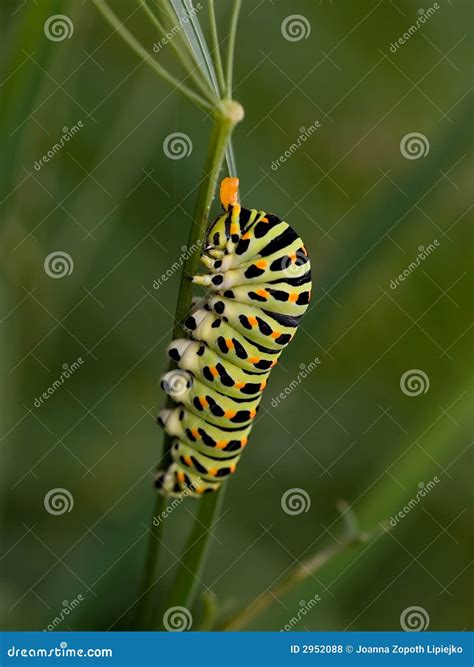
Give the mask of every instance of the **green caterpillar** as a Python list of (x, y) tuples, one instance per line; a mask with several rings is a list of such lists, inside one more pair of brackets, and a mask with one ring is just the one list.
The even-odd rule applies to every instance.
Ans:
[(225, 479), (234, 472), (248, 438), (270, 372), (284, 348), (294, 336), (297, 326), (309, 303), (311, 294), (311, 276), (310, 263), (304, 244), (297, 234), (286, 222), (266, 212), (242, 208), (238, 202), (238, 178), (224, 178), (220, 192), (224, 212), (210, 227), (201, 260), (209, 273), (192, 277), (194, 283), (209, 288), (210, 294), (195, 307), (183, 324), (192, 338), (174, 340), (168, 348), (169, 356), (179, 368), (164, 374), (161, 383), (162, 389), (178, 403), (175, 408), (162, 410), (156, 420), (175, 439), (171, 450), (173, 462), (166, 470), (158, 470), (155, 485), (166, 495), (175, 496), (183, 493), (195, 497), (218, 490)]

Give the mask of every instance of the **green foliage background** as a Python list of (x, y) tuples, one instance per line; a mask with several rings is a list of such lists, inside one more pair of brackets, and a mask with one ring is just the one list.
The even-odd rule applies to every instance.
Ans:
[[(237, 42), (235, 95), (247, 112), (234, 137), (243, 204), (275, 212), (293, 224), (305, 241), (314, 267), (314, 299), (296, 338), (273, 373), (253, 435), (235, 478), (228, 484), (222, 518), (211, 528), (215, 539), (201, 582), (217, 596), (225, 612), (246, 604), (274, 585), (290, 567), (337, 539), (340, 532), (336, 503), (341, 497), (350, 503), (364, 529), (371, 530), (400, 511), (436, 475), (440, 482), (391, 530), (369, 545), (340, 556), (256, 619), (250, 629), (280, 629), (297, 613), (301, 602), (319, 594), (322, 599), (294, 629), (399, 629), (401, 611), (415, 605), (427, 609), (431, 630), (471, 628), (472, 471), (470, 403), (471, 359), (469, 341), (472, 308), (469, 158), (472, 111), (468, 106), (471, 3), (440, 1), (437, 13), (394, 54), (389, 47), (416, 21), (418, 8), (407, 0), (353, 2), (244, 0)], [(180, 278), (177, 272), (157, 290), (152, 285), (178, 258), (187, 239), (211, 121), (162, 82), (127, 49), (89, 2), (7, 2), (0, 9), (5, 30), (2, 42), (1, 166), (2, 350), (1, 627), (7, 629), (43, 629), (60, 611), (64, 602), (83, 594), (84, 602), (60, 625), (62, 629), (130, 628), (130, 608), (136, 598), (153, 502), (152, 472), (161, 450), (161, 433), (152, 420), (163, 400), (159, 387)], [(165, 588), (190, 525), (196, 503), (187, 500), (167, 519), (161, 590)], [(54, 43), (44, 37), (43, 22), (54, 13), (67, 14), (75, 24), (72, 38)], [(46, 256), (57, 249), (71, 254), (73, 274), (57, 281), (47, 277), (42, 265)], [(44, 494), (54, 487), (68, 488), (74, 499), (73, 511), (54, 517), (43, 508)], [(310, 510), (293, 517), (281, 511), (281, 496), (289, 488), (303, 488), (311, 496)], [(171, 132), (184, 132), (192, 139), (192, 155), (181, 160), (168, 160), (161, 145)], [(309, 38), (292, 43), (281, 36), (282, 19), (297, 12), (312, 25)], [(417, 160), (405, 160), (400, 151), (401, 138), (416, 131), (429, 138), (429, 154)], [(400, 391), (400, 377), (409, 369), (421, 369), (429, 378), (429, 391), (413, 398)], [(85, 127), (39, 172), (33, 164), (79, 119)], [(85, 360), (80, 369), (38, 409), (33, 402), (79, 356)], [(440, 247), (394, 291), (389, 284), (436, 238)], [(316, 120), (322, 125), (277, 171), (270, 167)], [(127, 23), (150, 51), (156, 38), (139, 11)], [(276, 408), (272, 402), (316, 356), (321, 362)], [(123, 19), (135, 10), (133, 0), (111, 3)], [(223, 35), (228, 2), (216, 3)], [(171, 54), (164, 48), (157, 56), (172, 67)]]

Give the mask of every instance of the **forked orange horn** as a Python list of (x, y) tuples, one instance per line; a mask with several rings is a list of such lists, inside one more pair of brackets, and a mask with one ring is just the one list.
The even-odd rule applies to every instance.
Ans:
[(239, 179), (236, 177), (227, 177), (222, 180), (220, 188), (220, 199), (224, 209), (228, 210), (230, 206), (238, 203), (238, 193)]

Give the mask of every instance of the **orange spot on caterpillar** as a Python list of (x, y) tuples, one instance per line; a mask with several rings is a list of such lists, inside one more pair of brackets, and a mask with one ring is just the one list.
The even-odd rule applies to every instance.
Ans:
[(269, 297), (269, 293), (265, 290), (264, 289), (261, 289), (256, 291), (256, 293), (260, 296), (265, 297), (263, 298), (267, 298)]
[(201, 406), (205, 409), (209, 408), (209, 405), (207, 399), (204, 397), (199, 397), (199, 399), (198, 399), (201, 404)]
[(250, 418), (253, 419), (256, 415), (256, 410), (251, 410), (249, 414), (250, 414)]
[(257, 320), (256, 318), (252, 316), (248, 316), (247, 319), (249, 323), (252, 326), (257, 326)]
[(262, 391), (266, 388), (267, 384), (267, 381), (263, 381), (260, 386), (260, 391)]
[(222, 180), (220, 188), (220, 198), (222, 205), (225, 210), (228, 210), (230, 206), (232, 206), (238, 203), (238, 193), (239, 179), (235, 177), (227, 177)]
[(214, 367), (210, 367), (209, 369), (211, 374), (213, 377), (217, 377), (219, 374), (217, 370), (218, 369)]
[(217, 472), (217, 470), (216, 468), (212, 468), (208, 470), (208, 475), (212, 476), (216, 476)]
[(233, 339), (226, 339), (226, 344), (228, 349), (234, 349), (234, 344), (232, 340)]
[(270, 336), (271, 338), (276, 339), (282, 334), (278, 331), (274, 331), (276, 332), (272, 332), (272, 334)]
[(234, 473), (236, 469), (236, 465), (233, 465), (229, 466), (229, 469), (232, 475)]
[(267, 217), (262, 217), (260, 220), (260, 222), (268, 223), (269, 221)]
[(237, 388), (240, 389), (244, 387), (246, 383), (241, 382), (237, 382), (233, 385)]
[(289, 296), (288, 300), (291, 302), (296, 302), (299, 296), (299, 294), (297, 293), (291, 293)]
[(200, 437), (199, 433), (197, 429), (191, 429), (191, 434), (197, 439), (201, 438)]
[(179, 482), (181, 483), (185, 480), (185, 476), (184, 472), (180, 471), (177, 471), (176, 476)]
[(260, 260), (254, 265), (258, 266), (256, 267), (262, 269), (266, 268), (267, 264), (268, 263), (264, 260)]
[(192, 466), (192, 461), (190, 457), (188, 456), (183, 456), (183, 459), (185, 463), (189, 466)]
[(233, 236), (233, 234), (238, 234), (239, 230), (239, 226), (236, 223), (232, 223), (230, 227), (230, 232)]
[(247, 233), (243, 234), (241, 238), (244, 240), (246, 240), (250, 239), (252, 235), (251, 236), (251, 232), (245, 232)]
[(232, 419), (236, 415), (236, 411), (228, 410), (230, 411), (226, 411), (224, 416), (228, 419)]
[(243, 449), (247, 444), (248, 442), (248, 437), (245, 437), (241, 439), (241, 445)]
[(277, 363), (277, 360), (274, 360), (271, 364), (272, 369)]
[(254, 364), (256, 363), (261, 360), (257, 357), (249, 357), (248, 362)]
[(196, 487), (195, 490), (198, 494), (200, 494), (204, 493), (205, 489), (205, 487)]
[(228, 442), (227, 440), (218, 440), (216, 444), (216, 448), (221, 450), (225, 448), (227, 446)]

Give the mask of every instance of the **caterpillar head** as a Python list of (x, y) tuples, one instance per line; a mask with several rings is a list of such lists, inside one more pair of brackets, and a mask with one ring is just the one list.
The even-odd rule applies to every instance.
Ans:
[(212, 225), (208, 233), (208, 243), (205, 249), (208, 251), (224, 251), (230, 236), (230, 220), (227, 214), (234, 205), (238, 204), (238, 193), (239, 179), (234, 177), (229, 177), (222, 180), (220, 188), (220, 200), (224, 209), (227, 213), (219, 217)]

